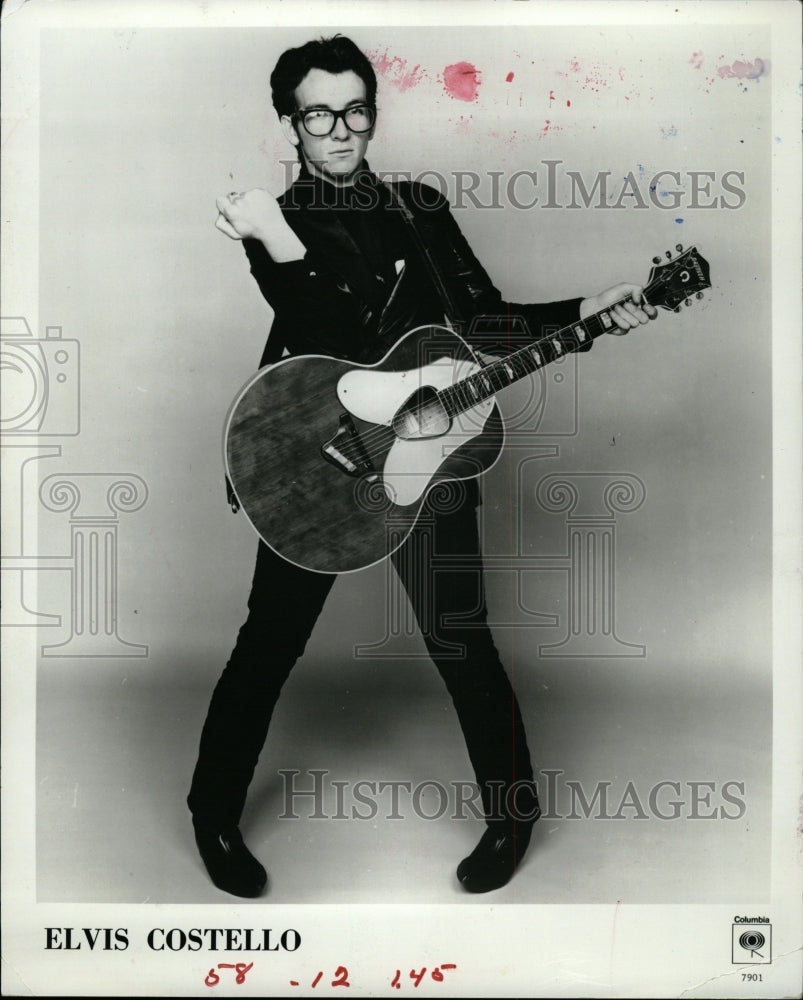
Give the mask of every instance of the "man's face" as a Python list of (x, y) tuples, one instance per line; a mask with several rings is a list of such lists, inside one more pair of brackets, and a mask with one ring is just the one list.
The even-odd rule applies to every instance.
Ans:
[[(328, 136), (318, 137), (309, 134), (299, 119), (294, 123), (286, 116), (281, 119), (284, 134), (293, 145), (300, 145), (308, 168), (312, 174), (340, 184), (349, 183), (364, 158), (373, 131), (358, 134), (350, 131), (342, 118), (337, 119), (333, 130)], [(351, 70), (335, 74), (313, 67), (296, 88), (295, 94), (298, 110), (305, 111), (316, 108), (341, 111), (351, 106), (364, 104), (366, 100), (365, 83)]]

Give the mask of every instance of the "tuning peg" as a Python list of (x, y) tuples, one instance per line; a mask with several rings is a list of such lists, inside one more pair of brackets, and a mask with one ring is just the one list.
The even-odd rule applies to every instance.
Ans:
[(669, 250), (665, 252), (667, 258), (671, 259), (671, 250), (670, 252)]
[(675, 248), (677, 252), (682, 252), (682, 245), (679, 243), (677, 243)]
[(685, 305), (687, 306), (691, 306), (692, 304), (692, 300), (689, 298), (688, 297), (685, 301)]
[(661, 263), (662, 258), (659, 256), (654, 256), (652, 259), (652, 263), (657, 265), (657, 264)]
[(698, 300), (703, 298), (704, 296), (702, 291), (698, 291), (695, 296)]

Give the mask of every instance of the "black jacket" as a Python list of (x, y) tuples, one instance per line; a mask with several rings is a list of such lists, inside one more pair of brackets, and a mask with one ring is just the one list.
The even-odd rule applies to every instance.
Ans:
[[(303, 173), (279, 200), (285, 219), (308, 250), (303, 260), (275, 264), (260, 241), (249, 238), (243, 241), (254, 277), (275, 315), (261, 365), (278, 361), (285, 349), (291, 354), (323, 354), (369, 364), (381, 358), (406, 331), (425, 324), (442, 324), (447, 310), (452, 328), (485, 354), (505, 355), (552, 331), (578, 320), (580, 298), (537, 305), (505, 302), (472, 251), (454, 219), (446, 199), (432, 187), (413, 182), (397, 182), (392, 186), (411, 214), (421, 238), (441, 275), (449, 306), (437, 292), (428, 265), (412, 238), (404, 267), (391, 293), (375, 274), (338, 216), (320, 201), (320, 182)], [(366, 201), (378, 197), (390, 212), (398, 212), (384, 185), (366, 169), (358, 176)]]

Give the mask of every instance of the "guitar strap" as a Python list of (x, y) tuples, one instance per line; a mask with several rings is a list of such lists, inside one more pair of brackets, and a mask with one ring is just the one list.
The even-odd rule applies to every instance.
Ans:
[(414, 215), (398, 191), (392, 184), (381, 181), (389, 192), (392, 203), (399, 209), (401, 216), (411, 235), (441, 300), (446, 318), (452, 327), (460, 327), (463, 317), (448, 289), (443, 273), (434, 259), (418, 228)]

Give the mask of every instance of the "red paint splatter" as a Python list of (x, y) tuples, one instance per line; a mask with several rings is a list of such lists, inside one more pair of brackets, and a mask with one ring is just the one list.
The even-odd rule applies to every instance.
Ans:
[(506, 76), (506, 82), (512, 82), (514, 78), (514, 74), (511, 70)]
[(545, 120), (545, 124), (539, 133), (538, 137), (541, 139), (545, 137), (549, 132), (561, 131), (562, 130), (560, 126), (556, 125), (550, 120)]
[(550, 106), (556, 99), (554, 93), (554, 91), (550, 90), (549, 93), (549, 102)]
[(381, 54), (374, 52), (368, 53), (370, 59), (379, 74), (399, 90), (403, 92), (419, 84), (427, 74), (419, 65), (409, 68), (407, 61), (399, 56), (390, 57), (387, 50)]
[(567, 99), (566, 104), (567, 107), (571, 107), (571, 101)]
[(688, 62), (694, 67), (692, 68), (700, 70), (703, 62), (703, 53), (700, 51), (694, 52)]
[(444, 87), (449, 95), (455, 99), (469, 102), (476, 100), (480, 82), (478, 78), (479, 71), (469, 62), (459, 62), (445, 67), (443, 74)]
[(745, 62), (738, 60), (734, 62), (729, 66), (722, 66), (717, 69), (717, 74), (722, 78), (752, 79), (756, 79), (766, 74), (767, 71), (765, 62), (758, 57), (753, 63)]

